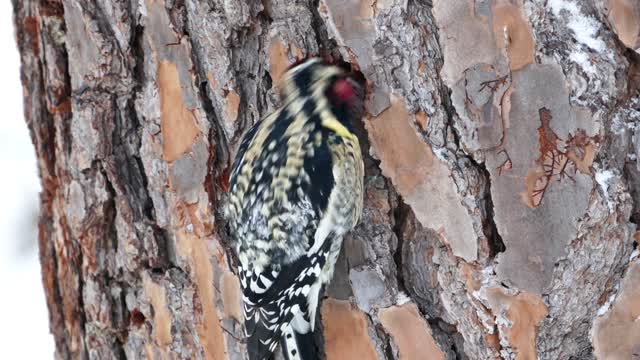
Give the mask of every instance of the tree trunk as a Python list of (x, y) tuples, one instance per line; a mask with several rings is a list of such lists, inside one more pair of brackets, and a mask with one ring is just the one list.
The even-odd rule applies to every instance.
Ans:
[(221, 216), (229, 163), (242, 132), (277, 106), (277, 84), (285, 68), (296, 59), (314, 55), (340, 57), (358, 68), (368, 81), (367, 114), (360, 127), (366, 156), (365, 207), (359, 226), (346, 238), (335, 278), (326, 291), (319, 334), (328, 359), (491, 359), (627, 359), (640, 356), (640, 262), (635, 224), (640, 218), (640, 125), (640, 59), (633, 49), (640, 46), (640, 5), (634, 0), (260, 0), (118, 0), (14, 0), (17, 39), (21, 53), (26, 117), (38, 155), (43, 188), (39, 229), (40, 258), (57, 358), (170, 358), (245, 359), (239, 285), (228, 255), (226, 228)]

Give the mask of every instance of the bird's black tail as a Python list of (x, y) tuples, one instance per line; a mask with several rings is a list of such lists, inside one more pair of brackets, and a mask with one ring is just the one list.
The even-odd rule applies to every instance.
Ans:
[(290, 323), (284, 330), (280, 342), (283, 354), (286, 360), (319, 360), (319, 355), (314, 338), (314, 334), (312, 330), (304, 334), (299, 333), (294, 330)]
[(250, 360), (272, 360), (274, 351), (277, 344), (277, 338), (274, 340), (274, 329), (268, 327), (272, 323), (268, 317), (269, 314), (276, 314), (279, 310), (276, 303), (265, 304), (261, 307), (254, 307), (244, 303), (245, 326), (247, 338), (247, 349)]

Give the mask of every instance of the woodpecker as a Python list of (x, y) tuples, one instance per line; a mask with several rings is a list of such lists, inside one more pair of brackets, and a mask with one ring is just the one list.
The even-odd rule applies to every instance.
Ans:
[(271, 359), (278, 343), (282, 345), (282, 352), (288, 360), (315, 360), (319, 356), (312, 336), (322, 287), (330, 281), (342, 243), (343, 236), (355, 226), (362, 212), (364, 167), (359, 143), (352, 124), (362, 113), (362, 86), (343, 68), (312, 58), (292, 67), (283, 75), (281, 105), (278, 109), (258, 122), (246, 132), (242, 139), (233, 163), (229, 180), (229, 199), (227, 210), (232, 241), (238, 261), (238, 274), (242, 288), (247, 348), (250, 360)]

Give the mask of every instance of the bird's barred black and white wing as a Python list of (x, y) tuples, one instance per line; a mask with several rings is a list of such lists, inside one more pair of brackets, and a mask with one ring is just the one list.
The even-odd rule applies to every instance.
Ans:
[[(291, 146), (289, 142), (279, 142), (272, 147), (269, 158), (258, 154), (247, 188), (251, 194), (243, 199), (242, 211), (236, 213), (236, 232), (243, 236), (237, 243), (239, 254), (257, 254), (247, 259), (241, 259), (238, 271), (243, 291), (243, 304), (250, 359), (268, 359), (281, 339), (289, 359), (304, 359), (315, 358), (308, 353), (315, 353), (312, 333), (314, 325), (318, 294), (320, 290), (320, 274), (325, 264), (332, 242), (329, 238), (316, 251), (309, 253), (314, 243), (318, 224), (326, 209), (328, 196), (333, 186), (333, 163), (328, 143), (322, 136), (329, 136), (329, 130), (319, 127), (308, 134), (318, 139), (306, 139), (308, 146), (313, 146), (313, 150), (305, 152), (302, 164), (298, 171), (305, 175), (292, 177), (290, 186), (279, 201), (272, 202), (274, 195), (267, 186), (259, 188), (261, 183), (271, 183), (278, 175), (268, 170), (283, 167), (284, 156), (271, 156), (275, 154), (286, 154)], [(272, 125), (271, 134), (281, 132), (291, 125), (289, 119), (277, 118)], [(240, 170), (234, 167), (230, 180), (230, 188), (237, 186)], [(302, 104), (302, 111), (310, 111), (304, 116), (316, 116), (310, 100)], [(268, 213), (251, 203), (259, 204), (270, 202)], [(259, 131), (251, 129), (246, 137), (262, 136)], [(286, 108), (277, 115), (283, 117), (291, 116)], [(246, 149), (241, 146), (237, 156), (242, 156)], [(290, 142), (297, 143), (296, 134), (292, 134)], [(282, 235), (282, 243), (277, 243), (278, 235)], [(310, 293), (312, 293), (313, 304), (309, 304)], [(264, 141), (268, 141), (273, 135), (267, 135)]]
[(310, 293), (320, 291), (320, 274), (326, 262), (331, 242), (327, 241), (325, 246), (310, 256), (303, 256), (291, 264), (284, 265), (279, 272), (269, 270), (258, 272), (251, 268), (245, 269), (240, 265), (239, 272), (240, 278), (243, 289), (243, 309), (245, 317), (245, 328), (248, 341), (247, 346), (251, 359), (265, 359), (273, 352), (279, 342), (283, 345), (284, 352), (287, 359), (310, 359), (316, 352), (313, 341), (313, 333), (317, 301), (310, 305), (309, 300)]
[(239, 275), (242, 287), (249, 360), (269, 360), (278, 343), (282, 344), (286, 359), (317, 359), (313, 331), (321, 287), (331, 276), (344, 233), (354, 226), (361, 208), (363, 166), (357, 139), (349, 129), (352, 115), (348, 110), (354, 91), (341, 69), (312, 60), (287, 73), (283, 106), (251, 128), (243, 138), (232, 168), (229, 184), (230, 192), (228, 210), (230, 228), (239, 262)]

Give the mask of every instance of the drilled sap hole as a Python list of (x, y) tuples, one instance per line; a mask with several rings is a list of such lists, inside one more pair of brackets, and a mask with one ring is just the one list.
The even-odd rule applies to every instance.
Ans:
[(141, 312), (137, 309), (133, 309), (130, 314), (130, 323), (139, 329), (145, 322), (146, 318), (142, 312)]

